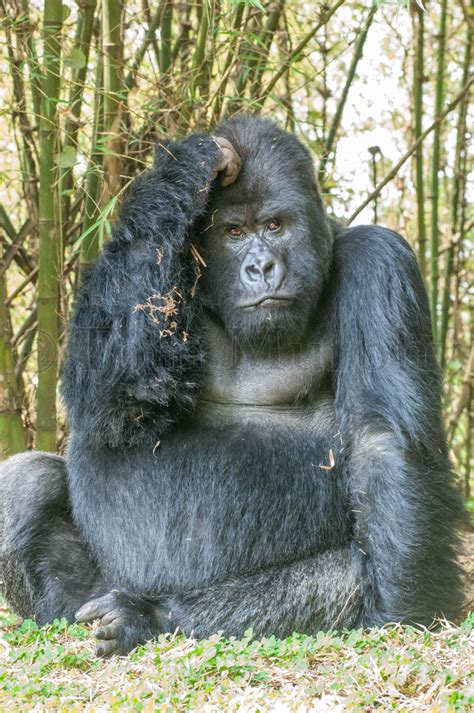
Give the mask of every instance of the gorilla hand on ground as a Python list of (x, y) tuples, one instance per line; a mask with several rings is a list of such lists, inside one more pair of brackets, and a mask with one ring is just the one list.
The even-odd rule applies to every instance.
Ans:
[(226, 138), (216, 136), (212, 138), (220, 150), (218, 157), (218, 162), (214, 170), (212, 181), (220, 174), (220, 182), (221, 186), (225, 187), (236, 181), (241, 169), (241, 160), (234, 147)]
[(163, 616), (159, 607), (141, 597), (120, 590), (113, 590), (106, 595), (90, 600), (76, 612), (76, 620), (81, 623), (90, 622), (99, 619), (99, 625), (94, 631), (95, 638), (99, 640), (96, 650), (96, 656), (105, 657), (115, 654), (125, 655), (137, 646), (153, 638), (163, 631)]

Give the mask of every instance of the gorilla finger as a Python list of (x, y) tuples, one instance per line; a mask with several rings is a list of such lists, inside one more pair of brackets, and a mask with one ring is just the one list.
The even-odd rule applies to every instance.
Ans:
[[(214, 171), (213, 178), (215, 178), (215, 174), (222, 171), (228, 174), (229, 170), (229, 166), (231, 166), (229, 176), (232, 176), (232, 180), (224, 179), (226, 181), (225, 185), (227, 185), (235, 179), (240, 171), (241, 161), (233, 145), (228, 140), (221, 137), (213, 137), (214, 141), (219, 148), (219, 152), (216, 165)], [(221, 181), (223, 186), (225, 184)]]
[(108, 612), (101, 618), (100, 622), (100, 626), (107, 625), (111, 623), (115, 620), (121, 619), (123, 622), (123, 610), (120, 608), (115, 608)]
[(219, 136), (213, 136), (212, 138), (214, 142), (223, 153), (226, 150), (232, 153), (236, 153), (234, 148), (231, 142), (227, 139), (223, 137)]
[(241, 168), (241, 161), (237, 158), (238, 159), (233, 159), (227, 166), (221, 180), (221, 186), (225, 187), (233, 183), (237, 178), (240, 172)]
[(232, 160), (232, 155), (229, 151), (225, 150), (225, 151), (221, 150), (219, 155), (218, 162), (215, 167), (211, 177), (211, 181), (215, 179), (219, 173), (226, 171), (229, 164)]
[(103, 616), (109, 611), (113, 605), (114, 600), (111, 594), (106, 594), (108, 595), (91, 600), (82, 606), (75, 614), (76, 621), (81, 622), (88, 622)]
[(119, 645), (117, 639), (108, 639), (110, 640), (105, 640), (96, 646), (95, 652), (97, 657), (104, 658), (110, 656), (115, 653), (119, 653)]
[(121, 620), (117, 620), (112, 623), (108, 625), (101, 625), (94, 631), (94, 635), (96, 639), (103, 640), (108, 640), (117, 639), (123, 625)]

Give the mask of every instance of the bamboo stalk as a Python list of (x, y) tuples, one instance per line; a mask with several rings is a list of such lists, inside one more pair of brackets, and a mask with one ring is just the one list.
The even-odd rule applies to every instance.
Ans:
[[(466, 444), (465, 473), (465, 496), (468, 500), (471, 495), (470, 480), (473, 472), (471, 467), (472, 455), (472, 446), (474, 435), (474, 359), (470, 359), (470, 369), (467, 375), (468, 383), (468, 400), (467, 413), (466, 436), (465, 440)], [(474, 343), (474, 319), (471, 313), (471, 324), (470, 335), (471, 343)]]
[[(22, 23), (17, 23), (19, 35), (16, 49), (13, 42), (9, 24), (5, 23), (5, 31), (7, 50), (7, 55), (11, 73), (13, 86), (13, 92), (16, 108), (14, 116), (18, 124), (23, 149), (19, 151), (23, 188), (23, 192), (30, 217), (35, 218), (37, 214), (38, 198), (37, 185), (38, 181), (37, 166), (37, 152), (34, 133), (27, 110), (25, 82), (23, 76), (24, 58), (18, 54), (24, 43), (22, 36)], [(5, 3), (1, 0), (0, 6), (5, 13)]]
[[(252, 82), (250, 92), (251, 99), (256, 99), (260, 96), (262, 89), (263, 75), (268, 66), (268, 58), (273, 40), (278, 29), (286, 0), (280, 0), (275, 2), (270, 11), (261, 36), (261, 47), (256, 56), (256, 61), (252, 67), (248, 78)], [(263, 62), (262, 64), (258, 64), (258, 54)]]
[[(148, 0), (142, 0), (142, 7), (147, 25), (147, 33), (150, 32), (153, 22), (149, 5)], [(156, 63), (158, 68), (160, 67), (160, 52), (156, 36), (154, 29), (150, 38), (150, 42), (153, 48)], [(155, 17), (159, 14), (157, 13), (159, 12), (155, 13)], [(161, 8), (161, 2), (160, 5)]]
[[(12, 389), (15, 385), (15, 380), (11, 350), (10, 335), (10, 328), (6, 303), (5, 271), (1, 269), (0, 274), (0, 460), (24, 450), (26, 446), (20, 412), (15, 403), (15, 394)], [(0, 251), (3, 249), (0, 244)], [(3, 258), (0, 263), (3, 263)]]
[[(454, 237), (458, 231), (463, 232), (465, 202), (464, 197), (466, 185), (466, 177), (463, 165), (467, 152), (467, 126), (468, 96), (460, 105), (456, 133), (456, 141), (454, 165), (453, 190), (451, 213), (452, 233)], [(440, 334), (440, 362), (443, 369), (446, 361), (447, 337), (451, 299), (450, 298), (450, 290), (454, 267), (455, 244), (451, 240), (446, 252), (444, 281), (441, 305)], [(471, 64), (473, 39), (474, 35), (472, 25), (468, 24), (463, 65), (462, 84), (466, 83), (469, 76)], [(474, 0), (470, 0), (471, 11), (474, 11)], [(462, 242), (462, 236), (458, 242)]]
[(195, 83), (198, 87), (203, 84), (203, 78), (205, 70), (205, 61), (206, 46), (209, 28), (209, 17), (210, 9), (208, 6), (207, 0), (203, 0), (202, 11), (197, 40), (192, 66), (195, 74)]
[(222, 78), (220, 84), (217, 89), (214, 101), (213, 114), (213, 123), (217, 123), (220, 118), (227, 84), (231, 67), (236, 55), (239, 44), (241, 40), (241, 35), (240, 31), (244, 12), (245, 5), (241, 2), (235, 8), (232, 26), (232, 30), (233, 38), (230, 43), (222, 73)]
[(40, 242), (38, 288), (38, 379), (37, 402), (37, 447), (42, 450), (56, 450), (56, 399), (58, 356), (58, 319), (59, 289), (61, 278), (61, 251), (57, 184), (58, 178), (53, 156), (59, 147), (58, 124), (56, 107), (60, 94), (60, 74), (62, 7), (61, 0), (44, 0), (43, 21), (44, 55), (41, 87), (42, 95), (40, 123), (40, 177), (39, 200), (39, 238)]
[(33, 35), (34, 31), (34, 26), (30, 18), (28, 0), (21, 0), (22, 11), (25, 17), (25, 21), (23, 30), (25, 34), (25, 42), (27, 49), (28, 66), (30, 83), (30, 87), (33, 104), (34, 116), (39, 117), (41, 109), (41, 96), (40, 77), (41, 75), (39, 62)]
[(172, 27), (173, 3), (169, 0), (165, 0), (162, 14), (161, 33), (160, 70), (163, 74), (167, 72), (172, 62), (172, 54), (171, 35)]
[(97, 65), (95, 83), (94, 127), (92, 145), (87, 175), (87, 184), (84, 209), (83, 232), (84, 236), (81, 240), (80, 247), (80, 275), (91, 264), (95, 262), (99, 253), (100, 245), (99, 228), (92, 229), (97, 222), (100, 211), (100, 199), (99, 195), (100, 175), (102, 167), (102, 153), (98, 147), (97, 142), (103, 131), (103, 94), (101, 90), (103, 82), (103, 64), (102, 55), (99, 54)]
[[(416, 7), (413, 12), (414, 24), (418, 23), (416, 35), (416, 50), (413, 79), (414, 110), (415, 128), (415, 139), (418, 140), (422, 133), (423, 105), (424, 59), (424, 11), (420, 8)], [(415, 185), (417, 204), (418, 253), (419, 267), (425, 282), (427, 278), (426, 253), (426, 245), (427, 241), (426, 234), (425, 202), (424, 185), (423, 154), (422, 146), (420, 143), (415, 152)]]
[(104, 168), (105, 190), (103, 196), (104, 205), (108, 202), (111, 196), (117, 195), (120, 191), (121, 156), (122, 140), (120, 133), (120, 128), (123, 110), (123, 102), (121, 97), (123, 57), (122, 26), (122, 4), (117, 0), (103, 0), (102, 7), (102, 39), (104, 86), (104, 130), (103, 135), (107, 150), (104, 156)]
[(180, 114), (179, 121), (179, 131), (187, 128), (191, 114), (193, 110), (196, 96), (196, 88), (199, 88), (201, 95), (206, 95), (206, 76), (207, 72), (206, 63), (206, 48), (209, 30), (209, 13), (208, 0), (200, 0), (196, 7), (196, 13), (199, 21), (196, 44), (193, 57), (191, 69), (191, 81), (189, 87), (189, 95), (187, 99), (183, 104)]
[[(97, 4), (97, 0), (84, 0), (79, 6), (80, 12), (78, 17), (76, 41), (74, 46), (83, 53), (85, 61), (83, 66), (72, 72), (71, 87), (69, 98), (69, 113), (65, 127), (65, 133), (64, 148), (69, 147), (77, 148), (77, 141), (84, 89), (88, 66), (90, 47), (94, 23), (94, 17)], [(63, 237), (68, 228), (70, 208), (70, 194), (73, 184), (73, 174), (72, 167), (67, 167), (61, 173), (61, 223), (63, 231)], [(63, 247), (66, 240), (63, 239)]]
[[(440, 158), (441, 121), (435, 128), (433, 138), (431, 185), (431, 200), (432, 204), (431, 221), (431, 305), (433, 332), (433, 336), (436, 347), (438, 350), (438, 293), (439, 271), (439, 183)], [(436, 80), (435, 116), (439, 116), (443, 106), (445, 82), (445, 56), (447, 13), (447, 0), (441, 0), (440, 12), (439, 39), (437, 53), (438, 58)]]
[[(255, 17), (253, 21), (254, 32), (249, 33), (249, 38), (246, 43), (245, 57), (242, 62), (243, 66), (237, 78), (235, 86), (235, 94), (238, 98), (243, 96), (247, 86), (251, 86), (250, 94), (254, 99), (258, 98), (261, 92), (262, 76), (267, 67), (268, 53), (278, 27), (284, 4), (284, 0), (279, 0), (271, 6), (266, 20), (263, 25), (259, 16)], [(234, 97), (228, 107), (232, 107), (238, 104)]]

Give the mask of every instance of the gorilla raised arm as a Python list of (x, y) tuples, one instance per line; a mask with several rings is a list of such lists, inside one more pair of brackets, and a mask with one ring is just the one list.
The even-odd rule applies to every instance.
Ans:
[(308, 152), (296, 139), (265, 119), (240, 115), (219, 127), (215, 139), (200, 135), (158, 147), (154, 168), (135, 182), (113, 236), (82, 286), (71, 325), (62, 389), (72, 428), (66, 459), (41, 452), (16, 456), (5, 463), (0, 486), (3, 499), (2, 554), (6, 596), (17, 610), (43, 623), (61, 615), (83, 621), (98, 619), (98, 654), (124, 652), (161, 632), (179, 630), (202, 637), (219, 630), (238, 636), (251, 626), (258, 635), (384, 624), (388, 620), (429, 624), (437, 616), (455, 617), (463, 601), (455, 529), (462, 513), (452, 478), (440, 416), (440, 383), (432, 348), (430, 319), (424, 288), (411, 248), (393, 231), (369, 226), (340, 230), (326, 217)]

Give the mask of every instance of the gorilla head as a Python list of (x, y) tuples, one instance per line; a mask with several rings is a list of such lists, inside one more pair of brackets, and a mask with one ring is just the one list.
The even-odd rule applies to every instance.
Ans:
[(221, 322), (228, 333), (242, 343), (258, 344), (263, 340), (281, 346), (297, 343), (304, 337), (312, 317), (330, 262), (332, 235), (315, 179), (311, 157), (303, 145), (294, 137), (275, 126), (273, 122), (242, 115), (221, 124), (215, 133), (231, 142), (242, 162), (242, 168), (236, 181), (227, 187), (216, 185), (213, 189), (207, 214), (199, 227), (199, 246), (207, 265), (202, 285), (205, 304)]

